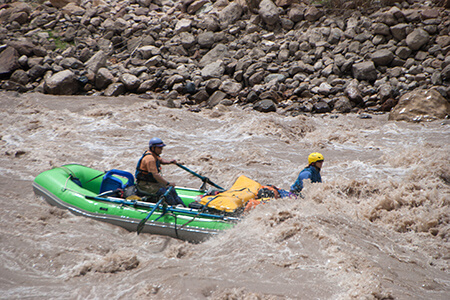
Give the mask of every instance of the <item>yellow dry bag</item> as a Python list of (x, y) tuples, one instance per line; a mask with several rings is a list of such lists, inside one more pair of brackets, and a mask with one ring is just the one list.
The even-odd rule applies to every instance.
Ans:
[(200, 203), (209, 207), (219, 210), (229, 212), (234, 212), (236, 209), (244, 207), (247, 202), (251, 199), (255, 198), (261, 186), (259, 183), (250, 179), (245, 176), (241, 175), (236, 181), (230, 189), (224, 192), (211, 196), (206, 196), (201, 199)]

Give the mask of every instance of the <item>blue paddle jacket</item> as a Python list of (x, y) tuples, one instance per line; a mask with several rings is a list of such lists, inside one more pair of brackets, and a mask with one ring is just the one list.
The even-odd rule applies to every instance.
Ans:
[(320, 172), (316, 167), (312, 166), (308, 166), (300, 172), (297, 179), (290, 189), (292, 193), (299, 193), (303, 188), (303, 180), (306, 179), (310, 179), (312, 183), (321, 182), (322, 182)]

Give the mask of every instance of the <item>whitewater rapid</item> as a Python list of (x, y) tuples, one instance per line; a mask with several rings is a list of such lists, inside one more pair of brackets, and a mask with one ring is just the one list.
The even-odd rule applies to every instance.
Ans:
[[(0, 111), (0, 180), (2, 209), (0, 215), (0, 299), (7, 299), (122, 299), (126, 298), (147, 299), (448, 299), (450, 295), (450, 217), (450, 126), (447, 120), (424, 123), (388, 122), (388, 114), (370, 115), (370, 119), (357, 114), (337, 115), (333, 114), (287, 117), (273, 113), (265, 114), (236, 107), (219, 106), (196, 113), (183, 109), (169, 109), (156, 100), (147, 100), (132, 96), (114, 98), (11, 93), (1, 92)], [(42, 199), (34, 196), (31, 184), (36, 175), (50, 168), (76, 162), (101, 170), (120, 169), (134, 173), (135, 166), (150, 138), (157, 136), (167, 144), (162, 156), (176, 159), (194, 171), (208, 177), (221, 186), (230, 187), (239, 175), (244, 175), (263, 184), (272, 184), (287, 190), (307, 162), (308, 154), (317, 150), (325, 156), (321, 184), (305, 184), (304, 199), (278, 200), (259, 206), (234, 228), (201, 244), (191, 244), (170, 238), (130, 232), (115, 226), (77, 216), (49, 205)], [(198, 188), (201, 184), (198, 179), (180, 168), (171, 165), (163, 167), (164, 176), (181, 186)]]

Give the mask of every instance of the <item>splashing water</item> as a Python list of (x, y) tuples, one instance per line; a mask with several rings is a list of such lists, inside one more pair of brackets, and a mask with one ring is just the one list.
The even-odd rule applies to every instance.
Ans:
[[(19, 298), (47, 299), (52, 298), (223, 299), (445, 299), (450, 295), (449, 255), (450, 219), (450, 127), (438, 121), (418, 124), (387, 121), (388, 115), (375, 115), (370, 119), (360, 119), (356, 114), (285, 117), (275, 113), (265, 114), (233, 107), (221, 106), (195, 113), (180, 109), (168, 109), (158, 103), (131, 96), (114, 98), (98, 97), (60, 97), (37, 94), (16, 95), (2, 92), (0, 116), (2, 157), (0, 186), (2, 191), (0, 288), (4, 299)], [(101, 170), (115, 168), (132, 172), (149, 139), (155, 136), (161, 137), (168, 146), (164, 150), (163, 157), (175, 158), (196, 172), (205, 175), (221, 186), (230, 187), (240, 174), (262, 183), (288, 189), (307, 162), (308, 153), (318, 151), (325, 156), (321, 185), (305, 182), (304, 199), (273, 200), (254, 209), (234, 228), (201, 244), (191, 244), (166, 237), (132, 233), (112, 225), (72, 215), (68, 212), (51, 206), (33, 194), (31, 184), (36, 175), (52, 167), (70, 163), (79, 163)], [(181, 186), (198, 188), (202, 182), (179, 168), (164, 165), (164, 176)]]

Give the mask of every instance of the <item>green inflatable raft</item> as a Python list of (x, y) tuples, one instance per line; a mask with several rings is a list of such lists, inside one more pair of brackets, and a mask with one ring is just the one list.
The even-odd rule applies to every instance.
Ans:
[[(210, 237), (234, 226), (238, 218), (217, 214), (206, 213), (198, 209), (168, 206), (162, 201), (155, 203), (140, 201), (138, 197), (113, 197), (108, 195), (107, 189), (117, 183), (125, 188), (134, 185), (134, 179), (131, 174), (123, 171), (115, 170), (104, 172), (77, 164), (70, 164), (42, 172), (34, 179), (33, 188), (36, 195), (41, 196), (50, 204), (70, 211), (75, 214), (120, 226), (128, 230), (168, 236), (192, 242), (200, 242)], [(176, 191), (186, 206), (205, 194), (206, 190), (176, 187)]]

